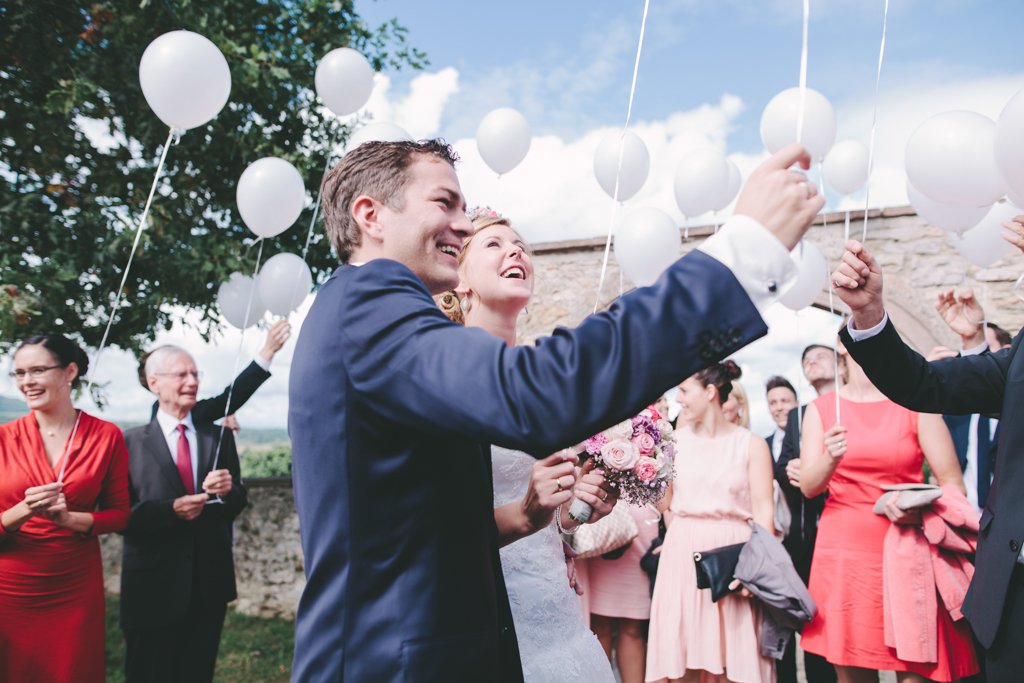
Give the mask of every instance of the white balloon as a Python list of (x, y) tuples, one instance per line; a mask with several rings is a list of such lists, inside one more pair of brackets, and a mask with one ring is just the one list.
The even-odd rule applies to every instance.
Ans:
[(378, 122), (365, 125), (350, 135), (346, 143), (346, 152), (354, 149), (364, 143), (374, 141), (388, 142), (405, 141), (412, 141), (410, 134), (400, 127), (392, 123), (386, 122)]
[(222, 283), (218, 289), (217, 302), (222, 315), (234, 327), (242, 329), (255, 325), (264, 316), (266, 309), (259, 294), (257, 284), (252, 278), (236, 272), (231, 274), (229, 280)]
[(799, 310), (811, 305), (822, 291), (827, 281), (829, 274), (826, 259), (818, 247), (812, 243), (802, 239), (790, 254), (798, 269), (798, 277), (792, 286), (781, 296), (780, 300), (788, 309)]
[(642, 207), (631, 212), (623, 220), (615, 234), (614, 245), (616, 260), (624, 274), (638, 286), (649, 286), (655, 283), (665, 270), (679, 258), (682, 242), (679, 229), (674, 220), (664, 212), (654, 207)]
[(1017, 208), (1007, 203), (996, 203), (976, 226), (960, 235), (953, 233), (949, 236), (952, 243), (966, 260), (981, 267), (991, 266), (1014, 247), (1000, 236), (1006, 230), (1000, 223), (1011, 219), (1020, 213)]
[(908, 178), (906, 187), (909, 200), (918, 215), (935, 227), (952, 232), (967, 230), (974, 227), (985, 217), (991, 206), (976, 207), (947, 205), (933, 200), (925, 196), (912, 184)]
[[(780, 92), (767, 105), (762, 115), (760, 126), (761, 138), (769, 153), (773, 154), (788, 144), (798, 141), (797, 129), (799, 120), (800, 88), (794, 87)], [(832, 147), (836, 134), (836, 117), (832, 105), (820, 92), (806, 87), (803, 127), (799, 140), (816, 161), (823, 159)]]
[(531, 129), (525, 117), (519, 112), (510, 108), (499, 108), (488, 113), (480, 123), (476, 132), (476, 139), (479, 152), (486, 164), (494, 171), (500, 175), (510, 171), (522, 162), (529, 150), (531, 142)]
[(919, 126), (908, 140), (905, 152), (905, 165), (907, 174), (914, 187), (930, 199), (945, 204), (977, 207), (990, 205), (1006, 194), (1006, 186), (996, 166), (993, 145), (994, 122), (981, 114), (967, 111), (950, 111), (932, 117)]
[(718, 197), (716, 204), (712, 208), (713, 211), (720, 211), (724, 209), (735, 199), (739, 192), (742, 182), (742, 176), (736, 164), (731, 160), (726, 159), (729, 167), (729, 181), (724, 193)]
[(308, 265), (297, 255), (290, 253), (279, 253), (266, 261), (258, 276), (258, 286), (260, 295), (268, 310), (275, 315), (286, 315), (303, 303), (312, 288), (312, 277)]
[(996, 123), (993, 138), (993, 150), (996, 164), (1005, 182), (1018, 197), (1024, 196), (1024, 88), (1010, 100), (1001, 113)]
[(709, 148), (704, 148), (693, 152), (684, 157), (677, 169), (674, 184), (674, 190), (677, 204), (683, 214), (688, 217), (695, 217), (708, 211), (715, 210), (729, 190), (731, 173), (728, 161), (719, 151)]
[(1008, 190), (1006, 196), (1009, 202), (1014, 205), (1020, 209), (1024, 209), (1024, 193), (1018, 194), (1012, 190)]
[(152, 41), (143, 54), (139, 68), (139, 79), (145, 99), (156, 115), (168, 126), (181, 130), (187, 130), (204, 124), (217, 115), (227, 102), (231, 87), (231, 76), (227, 62), (220, 50), (207, 38), (188, 31), (180, 30), (166, 33)]
[(300, 175), (293, 165), (282, 159), (274, 157), (265, 157), (249, 165), (239, 179), (236, 191), (236, 201), (243, 221), (258, 236), (267, 238), (275, 236), (290, 227), (300, 215), (305, 203), (305, 187)]
[(315, 74), (315, 87), (318, 95), (327, 107), (338, 116), (344, 116), (354, 113), (365, 105), (371, 96), (373, 88), (374, 69), (363, 55), (354, 49), (343, 47), (331, 51), (319, 62)]
[(857, 141), (847, 140), (836, 144), (825, 159), (823, 165), (823, 171), (828, 184), (842, 195), (850, 195), (863, 187), (868, 178), (869, 152), (865, 145)]
[[(624, 138), (621, 131), (613, 130), (601, 140), (595, 152), (594, 163), (594, 172), (598, 182), (604, 191), (611, 197), (615, 197), (616, 176), (618, 171), (619, 184), (617, 197), (619, 201), (625, 201), (633, 197), (642, 187), (648, 176), (650, 168), (650, 157), (647, 147), (640, 137), (631, 131), (626, 131)], [(621, 149), (621, 172), (620, 169), (620, 147)]]

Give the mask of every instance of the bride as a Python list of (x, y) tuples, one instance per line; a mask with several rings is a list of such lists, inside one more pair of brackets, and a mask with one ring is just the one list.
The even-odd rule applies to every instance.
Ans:
[[(558, 532), (573, 533), (578, 525), (567, 514), (574, 496), (595, 507), (591, 522), (609, 513), (617, 497), (598, 471), (590, 471), (590, 462), (577, 472), (575, 455), (567, 451), (539, 461), (525, 453), (491, 446), (495, 517), (502, 543), (501, 562), (515, 625), (526, 683), (611, 683), (615, 680), (606, 655), (595, 635), (585, 627), (575, 590), (575, 571), (563, 548)], [(515, 345), (517, 317), (532, 298), (534, 275), (530, 249), (508, 220), (489, 209), (476, 209), (469, 214), (476, 233), (465, 241), (460, 255), (460, 283), (455, 291), (436, 297), (441, 307), (454, 321), (482, 329), (505, 340), (509, 346)]]

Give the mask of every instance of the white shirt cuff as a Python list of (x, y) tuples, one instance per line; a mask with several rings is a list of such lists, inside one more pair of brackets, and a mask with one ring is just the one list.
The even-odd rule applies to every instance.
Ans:
[(962, 348), (960, 352), (960, 357), (966, 356), (977, 355), (981, 354), (989, 349), (989, 346), (987, 340), (979, 345), (970, 349), (966, 349)]
[(759, 312), (763, 312), (771, 305), (780, 299), (782, 295), (797, 279), (797, 268), (788, 251), (781, 241), (756, 220), (744, 215), (733, 215), (717, 233), (709, 237), (698, 249), (716, 259), (731, 270)]
[(858, 330), (853, 327), (853, 319), (852, 316), (847, 326), (850, 336), (854, 342), (862, 341), (873, 337), (879, 334), (888, 322), (888, 315), (886, 311), (881, 322), (874, 326), (866, 330)]
[(271, 361), (267, 360), (263, 356), (258, 354), (254, 359), (254, 362), (265, 371), (269, 373), (270, 369)]

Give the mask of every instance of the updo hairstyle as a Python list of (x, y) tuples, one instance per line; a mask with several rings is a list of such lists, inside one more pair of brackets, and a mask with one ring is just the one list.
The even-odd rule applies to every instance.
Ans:
[[(500, 215), (479, 215), (471, 219), (475, 229), (474, 234), (464, 240), (458, 259), (461, 268), (463, 264), (470, 245), (476, 235), (485, 229), (499, 225), (507, 227), (513, 231), (526, 246), (526, 253), (532, 257), (533, 251), (530, 245), (512, 225), (510, 219)], [(440, 309), (454, 322), (461, 324), (465, 323), (458, 296), (454, 290), (433, 297)]]
[(739, 379), (743, 373), (734, 361), (726, 360), (710, 366), (695, 374), (694, 378), (704, 387), (714, 385), (718, 392), (718, 398), (720, 405), (726, 402), (732, 389), (732, 382)]
[(17, 350), (19, 351), (26, 346), (42, 345), (54, 358), (60, 367), (66, 367), (72, 362), (76, 363), (78, 371), (71, 383), (73, 389), (78, 389), (82, 382), (81, 378), (87, 374), (89, 365), (89, 358), (83, 349), (62, 334), (45, 334), (43, 335), (33, 335), (22, 341)]

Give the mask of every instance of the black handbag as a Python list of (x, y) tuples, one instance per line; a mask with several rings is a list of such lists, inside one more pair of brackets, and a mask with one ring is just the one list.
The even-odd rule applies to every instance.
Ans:
[(694, 559), (696, 567), (697, 585), (699, 589), (711, 589), (713, 602), (716, 602), (730, 592), (729, 585), (733, 580), (740, 553), (746, 543), (742, 543), (694, 553)]

